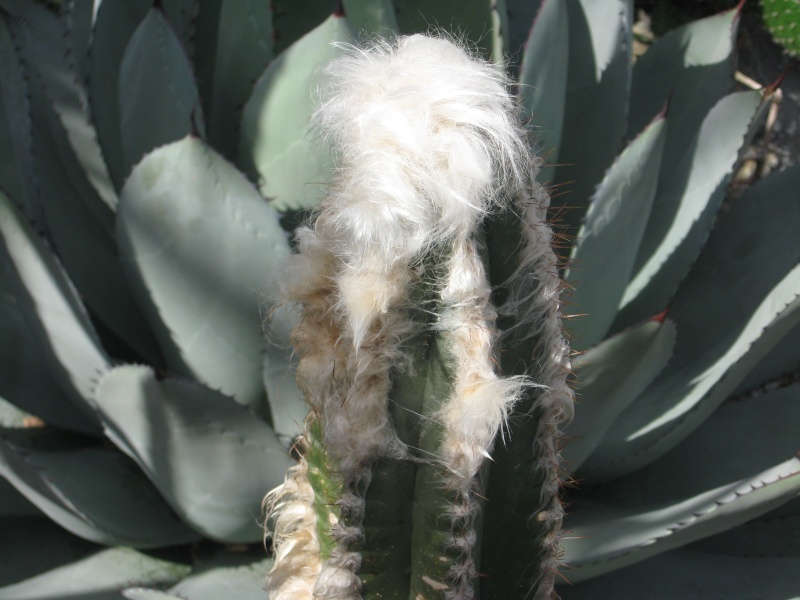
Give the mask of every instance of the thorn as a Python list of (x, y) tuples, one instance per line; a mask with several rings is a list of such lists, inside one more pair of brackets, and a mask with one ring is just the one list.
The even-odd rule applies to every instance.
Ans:
[(774, 82), (765, 86), (765, 94), (770, 95), (774, 93), (780, 86), (783, 82), (787, 76), (793, 65), (788, 65), (779, 76), (777, 80)]
[(659, 313), (651, 317), (650, 321), (656, 322), (662, 324), (666, 321), (669, 312), (671, 307), (667, 306), (666, 308)]

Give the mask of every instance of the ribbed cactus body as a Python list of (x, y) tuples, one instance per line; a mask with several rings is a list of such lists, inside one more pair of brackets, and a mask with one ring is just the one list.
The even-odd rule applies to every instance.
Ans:
[[(557, 425), (571, 410), (571, 395), (565, 384), (567, 361), (558, 308), (559, 281), (545, 216), (548, 196), (532, 182), (536, 170), (505, 77), (448, 40), (417, 35), (350, 51), (327, 68), (330, 84), (316, 117), (317, 132), (331, 144), (338, 161), (336, 175), (311, 224), (297, 231), (298, 252), (289, 268), (284, 298), (302, 306), (302, 318), (292, 337), (299, 357), (298, 381), (310, 406), (303, 460), (273, 497), (276, 561), (267, 583), (272, 598), (478, 598), (481, 551), (486, 540), (514, 534), (509, 530), (483, 531), (491, 455), (501, 431), (508, 432), (515, 405), (526, 405), (526, 428), (534, 434), (524, 455), (537, 489), (517, 527), (525, 528), (530, 516), (548, 513), (545, 550), (530, 548), (529, 581), (543, 582), (539, 597), (549, 596), (553, 579), (538, 572), (555, 568), (556, 534), (561, 517), (557, 497)], [(500, 212), (515, 219), (521, 243), (507, 259), (513, 266), (500, 283), (511, 289), (504, 307), (496, 307), (485, 231)], [(532, 366), (505, 371), (499, 354), (503, 339), (525, 330), (523, 347), (539, 352), (527, 358)], [(312, 548), (300, 540), (316, 539), (319, 557), (298, 574), (291, 547)], [(298, 475), (304, 477), (315, 494), (298, 494)], [(330, 506), (331, 479), (339, 481), (340, 494)], [(507, 318), (508, 336), (497, 326), (498, 310)], [(502, 507), (504, 491), (487, 501)]]

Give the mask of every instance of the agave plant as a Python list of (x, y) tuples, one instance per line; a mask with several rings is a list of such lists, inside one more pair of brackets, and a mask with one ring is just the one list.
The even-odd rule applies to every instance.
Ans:
[[(570, 266), (561, 274), (573, 290), (569, 312), (589, 315), (571, 320), (577, 405), (564, 450), (567, 471), (580, 485), (568, 491), (562, 574), (575, 584), (558, 588), (564, 598), (686, 596), (694, 584), (728, 598), (749, 587), (777, 596), (796, 587), (798, 540), (782, 533), (798, 521), (797, 386), (725, 403), (797, 366), (798, 225), (797, 166), (768, 177), (727, 210), (709, 236), (738, 157), (758, 128), (771, 90), (731, 93), (737, 10), (685, 26), (659, 39), (633, 67), (630, 54), (632, 4), (623, 0), (512, 2), (367, 1), (274, 3), (227, 0), (67, 1), (57, 14), (30, 0), (2, 0), (0, 153), (3, 358), (0, 369), (3, 420), (0, 501), (4, 533), (1, 598), (97, 597), (184, 598), (266, 597), (258, 582), (271, 566), (259, 543), (260, 497), (284, 478), (291, 443), (306, 419), (283, 343), (295, 318), (287, 306), (272, 313), (272, 343), (264, 342), (259, 321), (269, 308), (290, 243), (277, 222), (291, 229), (298, 213), (316, 205), (332, 172), (330, 152), (307, 133), (321, 68), (360, 35), (425, 32), (433, 24), (457, 32), (496, 66), (520, 81), (519, 100), (534, 132), (533, 148), (545, 161), (537, 176), (576, 243), (560, 250)], [(560, 515), (542, 512), (542, 476), (532, 475), (541, 414), (527, 411), (540, 397), (526, 393), (478, 474), (488, 478), (487, 502), (464, 523), (475, 529), (463, 578), (483, 597), (524, 598), (537, 572), (553, 576), (553, 534)], [(448, 586), (454, 564), (447, 507), (460, 498), (444, 487), (439, 462), (379, 461), (366, 493), (363, 543), (339, 553), (360, 555), (366, 597), (407, 595), (412, 570), (423, 598), (446, 595), (422, 577)], [(520, 259), (520, 209), (494, 212), (478, 231), (502, 331), (498, 373), (521, 375), (534, 351), (508, 307), (507, 281)], [(413, 318), (428, 325), (406, 342), (412, 366), (390, 372), (391, 398), (437, 397), (456, 375), (434, 356), (446, 344), (421, 311)], [(323, 469), (313, 473), (318, 499), (314, 515), (324, 541), (331, 518), (348, 523), (336, 500), (342, 482)], [(312, 419), (305, 444), (305, 464), (327, 465), (331, 452)], [(387, 520), (408, 513), (413, 500), (424, 507), (417, 522)], [(421, 548), (445, 549), (437, 574)], [(396, 413), (392, 423), (413, 436), (419, 424)], [(435, 302), (424, 285), (413, 291), (421, 309)], [(440, 433), (434, 429), (421, 449), (437, 453)]]

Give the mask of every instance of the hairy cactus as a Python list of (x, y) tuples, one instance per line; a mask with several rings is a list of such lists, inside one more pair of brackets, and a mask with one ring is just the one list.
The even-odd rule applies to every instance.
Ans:
[[(471, 598), (477, 594), (485, 502), (502, 504), (505, 495), (487, 496), (491, 451), (524, 396), (541, 436), (529, 449), (533, 465), (529, 476), (541, 482), (530, 512), (545, 516), (536, 525), (538, 542), (550, 545), (540, 558), (537, 597), (548, 597), (554, 575), (556, 538), (562, 512), (557, 497), (557, 426), (571, 414), (571, 394), (566, 385), (568, 348), (561, 334), (556, 261), (544, 217), (548, 197), (533, 179), (536, 170), (503, 75), (447, 40), (416, 35), (350, 52), (327, 67), (331, 87), (314, 120), (321, 136), (333, 145), (338, 168), (311, 226), (297, 231), (299, 253), (291, 264), (285, 297), (302, 305), (301, 321), (291, 336), (300, 358), (297, 377), (311, 408), (302, 442), (308, 453), (270, 500), (274, 509), (277, 560), (266, 585), (272, 598), (357, 598), (414, 597)], [(512, 291), (501, 310), (529, 337), (527, 363), (538, 365), (524, 374), (504, 373), (498, 360), (501, 344), (484, 236), (500, 213), (516, 218), (524, 244), (513, 276), (504, 284)], [(377, 542), (391, 526), (393, 545), (409, 553), (376, 561)], [(505, 575), (489, 572), (491, 582)], [(301, 548), (304, 562), (292, 554)], [(315, 523), (320, 512), (329, 518)]]
[[(737, 8), (663, 34), (633, 65), (631, 0), (330, 0), (67, 0), (0, 0), (0, 589), (0, 599), (55, 597), (164, 600), (264, 599), (264, 573), (272, 589), (303, 598), (313, 593), (381, 597), (480, 596), (485, 599), (548, 596), (560, 557), (556, 592), (566, 599), (691, 597), (792, 596), (800, 563), (796, 537), (799, 485), (797, 384), (765, 393), (800, 364), (798, 166), (764, 177), (738, 200), (722, 201), (740, 156), (762, 124), (773, 90), (733, 89)], [(562, 278), (571, 292), (562, 309), (571, 340), (575, 414), (561, 438), (555, 423), (569, 415), (557, 302)], [(439, 44), (414, 72), (386, 69), (409, 44)], [(394, 88), (393, 115), (432, 114), (422, 130), (368, 108)], [(283, 481), (270, 498), (275, 554), (262, 547), (261, 499)], [(564, 457), (564, 533), (556, 550), (562, 508), (557, 496), (557, 453)], [(311, 416), (292, 375), (291, 328)], [(427, 80), (423, 103), (400, 91), (416, 76)], [(267, 340), (261, 322), (283, 287), (284, 304), (272, 312)], [(407, 37), (433, 28), (441, 28), (438, 41)], [(399, 41), (351, 49), (376, 35)], [(444, 40), (450, 35), (467, 43), (469, 57)], [(318, 89), (330, 100), (318, 113)], [(477, 80), (453, 85), (468, 70)], [(551, 233), (548, 220), (569, 236)]]

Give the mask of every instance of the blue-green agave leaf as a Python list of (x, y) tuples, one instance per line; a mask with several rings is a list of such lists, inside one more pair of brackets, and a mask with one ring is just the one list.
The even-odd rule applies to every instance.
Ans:
[[(561, 140), (559, 146), (558, 161), (560, 165), (553, 180), (556, 185), (566, 185), (564, 191), (569, 192), (554, 198), (554, 205), (571, 207), (560, 215), (562, 225), (567, 227), (567, 233), (575, 234), (597, 184), (622, 148), (626, 126), (631, 69), (631, 28), (632, 0), (581, 0), (567, 2), (569, 34), (568, 78)], [(597, 118), (597, 107), (602, 107), (602, 118)], [(636, 131), (641, 131), (647, 123), (642, 123)], [(656, 109), (647, 121), (655, 117)]]
[(109, 361), (70, 280), (57, 260), (6, 197), (0, 192), (0, 262), (13, 288), (17, 304), (38, 341), (40, 358), (49, 363), (49, 368), (71, 401), (93, 420), (95, 414), (89, 402), (95, 382), (109, 367)]
[(177, 518), (152, 485), (131, 460), (116, 450), (94, 446), (85, 446), (81, 440), (44, 429), (7, 430), (0, 432), (0, 474), (51, 519), (74, 534), (94, 542), (110, 545), (127, 545), (137, 547), (156, 547), (186, 543), (196, 540), (198, 535)]
[(342, 51), (333, 44), (352, 41), (350, 29), (345, 17), (335, 14), (297, 41), (274, 61), (259, 80), (244, 110), (239, 153), (239, 164), (243, 170), (257, 180), (262, 193), (277, 210), (312, 208), (321, 196), (332, 165), (328, 151), (313, 142), (308, 135), (309, 121), (314, 109), (314, 93), (320, 82), (320, 69)]
[(27, 85), (24, 79), (23, 69), (7, 24), (4, 19), (0, 19), (0, 80), (3, 84), (0, 88), (0, 186), (23, 211), (31, 222), (35, 223), (42, 230), (44, 217), (34, 184), (33, 165), (33, 148), (32, 125)]
[(268, 330), (266, 334), (268, 339), (263, 356), (263, 381), (268, 397), (273, 429), (287, 445), (302, 431), (308, 408), (303, 397), (298, 388), (294, 375), (296, 364), (289, 340), (291, 330), (297, 323), (300, 313), (297, 306), (285, 304), (270, 311)]
[(197, 26), (198, 42), (194, 60), (200, 90), (208, 122), (208, 140), (221, 154), (230, 160), (234, 160), (237, 152), (243, 105), (250, 96), (255, 82), (273, 58), (273, 42), (272, 11), (269, 3), (258, 0), (215, 0), (201, 3)]
[[(97, 4), (89, 57), (88, 92), (93, 119), (111, 177), (117, 190), (121, 188), (126, 174), (124, 166), (120, 122), (120, 84), (119, 80), (120, 68), (124, 54), (131, 37), (152, 6), (152, 0), (127, 0), (123, 2), (108, 1)], [(130, 93), (125, 81), (124, 93)]]
[(18, 411), (18, 415), (11, 422), (12, 414), (7, 410), (0, 411), (0, 426), (21, 426), (23, 417), (26, 413), (34, 415), (49, 424), (84, 433), (98, 433), (97, 422), (89, 420), (67, 396), (51, 372), (47, 361), (43, 360), (41, 343), (33, 333), (25, 318), (24, 314), (13, 297), (1, 296), (0, 301), (0, 396), (27, 412)]
[(577, 405), (574, 419), (565, 429), (565, 435), (569, 442), (562, 452), (562, 457), (571, 470), (577, 470), (598, 444), (616, 419), (662, 370), (671, 356), (676, 334), (674, 324), (670, 321), (651, 320), (607, 339), (595, 347), (576, 357), (573, 366), (578, 388)]
[(161, 7), (163, 12), (175, 34), (180, 41), (188, 57), (194, 57), (195, 49), (195, 31), (200, 5), (200, 0), (161, 0)]
[(544, 159), (545, 165), (540, 169), (537, 179), (545, 184), (551, 181), (558, 158), (564, 116), (569, 54), (569, 34), (567, 4), (559, 0), (543, 0), (524, 49), (520, 71), (520, 99), (523, 109), (522, 117), (529, 120), (534, 129), (533, 152)]
[(690, 145), (708, 111), (732, 89), (734, 65), (734, 46), (739, 20), (739, 7), (718, 15), (691, 22), (668, 33), (654, 42), (644, 55), (638, 59), (633, 70), (630, 111), (627, 132), (629, 139), (637, 134), (661, 108), (666, 100), (670, 98), (671, 127), (665, 151), (665, 170), (662, 176), (665, 180), (674, 176), (672, 170), (680, 163), (682, 155)]
[(172, 584), (186, 576), (191, 568), (187, 566), (152, 557), (129, 548), (110, 548), (10, 586), (0, 588), (0, 600), (42, 600), (50, 598), (93, 600), (120, 600), (122, 588), (136, 584), (143, 585), (163, 586)]
[(131, 37), (119, 67), (119, 89), (120, 125), (123, 157), (123, 176), (129, 175), (132, 168), (147, 153), (160, 146), (180, 139), (193, 132), (203, 134), (203, 115), (197, 88), (189, 61), (178, 39), (161, 11), (152, 8)]
[(272, 3), (274, 7), (275, 49), (276, 54), (281, 54), (308, 33), (322, 24), (330, 15), (334, 4), (317, 0), (277, 0)]
[(93, 212), (101, 214), (113, 211), (117, 201), (116, 193), (113, 187), (94, 128), (90, 122), (85, 108), (88, 102), (85, 90), (77, 78), (68, 58), (65, 27), (56, 15), (37, 2), (15, 2), (11, 0), (1, 0), (0, 5), (14, 17), (10, 21), (13, 34), (25, 60), (41, 78), (54, 109), (66, 132), (69, 142), (82, 169), (95, 192), (94, 196), (103, 201), (93, 208)]
[[(44, 518), (41, 512), (14, 487), (3, 478), (0, 478), (0, 518), (10, 520), (28, 517), (36, 517), (45, 522), (52, 524), (50, 520)], [(19, 428), (24, 426), (24, 421), (30, 416), (18, 410), (12, 405), (0, 398), (0, 428)], [(7, 576), (3, 574), (0, 578), (5, 583)], [(63, 532), (63, 528), (53, 525), (58, 531)], [(0, 544), (4, 543), (0, 539)], [(16, 414), (12, 415), (13, 410)]]
[[(33, 415), (22, 410), (13, 404), (0, 397), (0, 427), (23, 427), (25, 421)], [(0, 511), (2, 509), (4, 497), (0, 492)], [(6, 334), (5, 327), (0, 324), (0, 334)], [(4, 380), (8, 377), (5, 371), (2, 375)], [(3, 381), (4, 386), (7, 381)], [(0, 394), (4, 393), (3, 389)]]
[[(672, 600), (679, 598), (686, 600), (729, 600), (733, 598), (762, 598), (772, 600), (788, 600), (796, 598), (800, 583), (800, 558), (795, 556), (782, 558), (742, 557), (688, 550), (675, 550), (651, 559), (575, 585), (562, 585), (557, 590), (562, 600), (604, 600), (611, 598), (618, 600)], [(565, 572), (565, 578), (571, 578), (571, 573)]]
[(265, 346), (260, 309), (266, 294), (277, 290), (282, 262), (289, 254), (288, 242), (274, 211), (239, 171), (197, 138), (188, 137), (153, 151), (134, 169), (122, 192), (117, 223), (120, 252), (135, 294), (159, 340), (171, 370), (195, 378), (265, 414), (268, 410), (262, 379), (262, 356)]
[(509, 51), (512, 64), (520, 64), (520, 56), (524, 49), (526, 41), (529, 37), (531, 26), (540, 10), (544, 0), (505, 0), (506, 8), (509, 24)]
[(510, 43), (510, 25), (506, 0), (499, 0), (492, 4), (492, 27), (490, 31), (492, 44), (491, 51), (491, 58), (495, 65), (503, 72), (509, 65)]
[(800, 491), (800, 458), (796, 457), (800, 428), (800, 384), (758, 398), (724, 405), (679, 445), (644, 469), (602, 487), (597, 495), (602, 501), (576, 499), (572, 513), (564, 522), (570, 533), (564, 543), (566, 564), (578, 569), (569, 575), (571, 581), (587, 579), (744, 523), (797, 496)]
[(263, 600), (265, 593), (262, 586), (265, 573), (270, 569), (273, 560), (265, 558), (263, 549), (259, 547), (256, 552), (243, 553), (238, 555), (229, 552), (227, 557), (223, 557), (210, 561), (204, 561), (197, 565), (191, 574), (166, 592), (161, 592), (140, 588), (127, 589), (123, 592), (125, 597), (131, 600), (158, 600), (162, 599), (205, 600), (234, 599), (239, 600)]
[(496, 40), (495, 27), (498, 19), (493, 15), (494, 0), (405, 0), (397, 5), (397, 20), (401, 34), (426, 33), (437, 30), (442, 30), (458, 37), (480, 52), (484, 57), (493, 61), (503, 60), (503, 56), (497, 57), (496, 53), (502, 43)]
[[(621, 301), (622, 307), (617, 326), (624, 326), (663, 309), (688, 271), (707, 238), (724, 196), (727, 185), (740, 152), (763, 122), (769, 102), (765, 102), (758, 90), (731, 94), (722, 98), (707, 114), (691, 142), (683, 147), (679, 163), (671, 162), (665, 153), (662, 163), (660, 180), (653, 209), (636, 260), (633, 277)], [(673, 123), (677, 123), (670, 106), (670, 132)]]
[(783, 339), (754, 367), (733, 393), (734, 397), (774, 381), (782, 376), (795, 371), (800, 365), (800, 325), (796, 325), (791, 331), (787, 332)]
[(352, 27), (359, 35), (368, 38), (380, 36), (385, 37), (395, 34), (400, 30), (395, 13), (395, 9), (391, 0), (343, 0), (343, 5), (346, 16)]
[(47, 229), (66, 270), (78, 289), (85, 304), (107, 326), (142, 356), (158, 365), (161, 361), (157, 343), (131, 293), (120, 267), (114, 229), (114, 214), (107, 210), (101, 213), (95, 208), (103, 205), (84, 173), (70, 145), (61, 123), (48, 105), (41, 86), (32, 80), (30, 88), (33, 117), (38, 126), (34, 133), (35, 166), (36, 182), (47, 223)]
[[(800, 496), (767, 513), (744, 524), (698, 541), (687, 547), (698, 551), (746, 557), (800, 557)], [(797, 383), (793, 387), (797, 389)]]
[(68, 49), (68, 61), (77, 81), (84, 85), (88, 76), (88, 59), (94, 15), (94, 0), (71, 0), (62, 7), (61, 17), (66, 33), (65, 43)]
[[(800, 221), (800, 207), (793, 192), (800, 187), (800, 167), (795, 166), (763, 179), (738, 200), (715, 229), (692, 270), (675, 297), (669, 314), (676, 324), (678, 335), (673, 359), (664, 371), (620, 417), (584, 467), (583, 476), (603, 479), (621, 475), (647, 464), (680, 442), (723, 402), (749, 372), (800, 320), (800, 247), (796, 242)], [(780, 215), (781, 219), (763, 219), (766, 213)]]
[[(97, 545), (75, 536), (45, 517), (12, 487), (0, 477), (0, 488), (9, 488), (35, 511), (31, 514), (17, 515), (8, 518), (6, 511), (0, 519), (0, 529), (4, 532), (0, 540), (0, 555), (4, 556), (0, 564), (0, 598), (4, 587), (35, 576), (81, 558), (99, 549)], [(0, 507), (6, 498), (0, 493)]]
[(570, 257), (570, 267), (564, 277), (573, 290), (570, 296), (572, 310), (589, 316), (570, 321), (570, 331), (574, 338), (572, 347), (579, 350), (592, 347), (604, 339), (617, 313), (617, 307), (632, 273), (638, 247), (642, 239), (653, 202), (667, 129), (668, 118), (662, 115), (655, 119), (622, 153), (607, 172), (594, 195)]
[(182, 519), (204, 535), (224, 542), (253, 542), (262, 539), (263, 531), (258, 524), (261, 502), (266, 492), (283, 481), (285, 470), (294, 463), (269, 426), (232, 399), (192, 381), (173, 379), (159, 381), (148, 367), (124, 366), (115, 368), (100, 382), (96, 394), (98, 408), (108, 437), (137, 462)]

